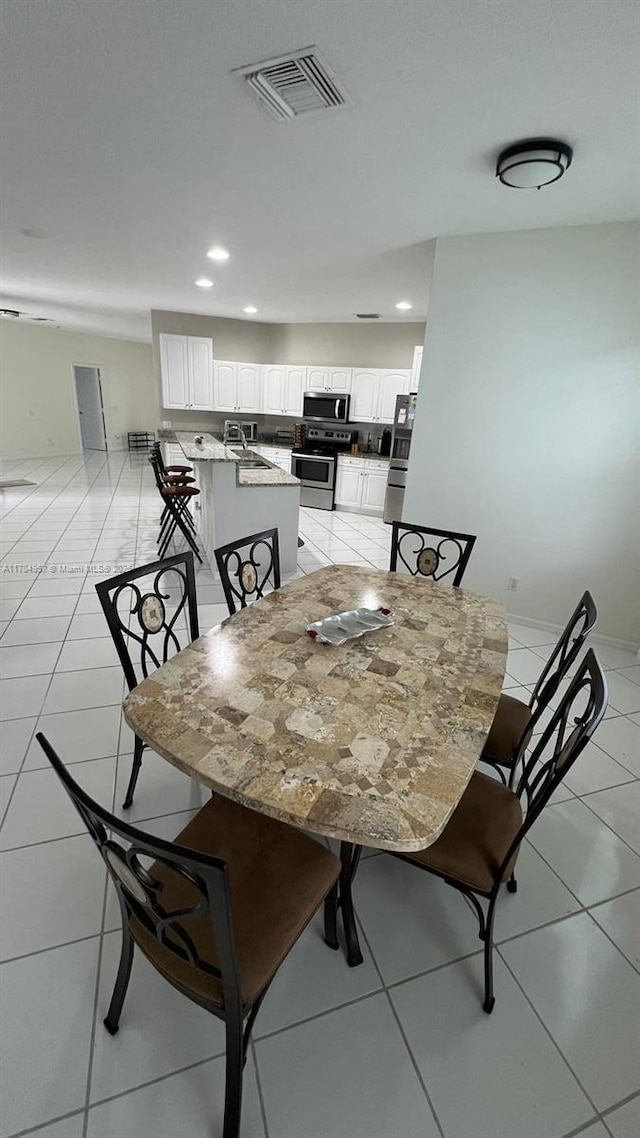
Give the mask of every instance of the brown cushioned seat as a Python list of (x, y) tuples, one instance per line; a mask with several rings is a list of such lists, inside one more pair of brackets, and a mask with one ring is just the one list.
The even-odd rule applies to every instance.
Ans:
[[(227, 861), (236, 953), (243, 1004), (251, 1003), (263, 990), (335, 882), (340, 872), (340, 860), (322, 844), (297, 830), (217, 795), (209, 801), (173, 842)], [(222, 983), (181, 959), (163, 945), (133, 916), (129, 925), (135, 941), (164, 976), (202, 1006), (224, 1007)], [(158, 861), (149, 872), (165, 885), (160, 898), (165, 911), (173, 911), (203, 900), (192, 884)], [(209, 912), (180, 921), (194, 942), (199, 958), (215, 966), (219, 965)]]
[(176, 485), (171, 485), (167, 484), (163, 485), (161, 492), (163, 496), (178, 497), (185, 497), (198, 495), (201, 492), (196, 487), (185, 485), (181, 483)]
[(193, 468), (187, 465), (173, 464), (163, 468), (164, 472), (171, 473), (190, 473)]
[(502, 692), (499, 700), (497, 711), (482, 754), (482, 760), (489, 760), (502, 765), (512, 766), (517, 751), (518, 745), (531, 717), (531, 709), (523, 702)]
[[(460, 801), (440, 837), (428, 849), (406, 856), (410, 860), (483, 893), (490, 893), (495, 883), (495, 876), (510, 845), (522, 825), (522, 810), (518, 797), (500, 782), (476, 771), (472, 777)], [(511, 872), (511, 865), (505, 876)]]

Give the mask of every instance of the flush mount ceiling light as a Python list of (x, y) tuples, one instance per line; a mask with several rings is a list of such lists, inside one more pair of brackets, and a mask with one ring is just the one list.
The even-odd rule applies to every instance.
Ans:
[(548, 138), (534, 138), (511, 145), (502, 151), (497, 159), (496, 175), (503, 184), (512, 188), (539, 189), (560, 179), (572, 162), (573, 152), (572, 148), (559, 140)]
[(413, 306), (410, 302), (406, 301), (400, 301), (394, 306), (399, 310), (404, 311), (411, 310)]
[(213, 287), (213, 281), (208, 278), (204, 277), (199, 277), (195, 282), (196, 286), (204, 289), (208, 289)]
[(252, 305), (247, 305), (249, 306), (244, 307), (243, 311), (247, 314), (248, 314), (252, 315), (257, 313), (257, 309), (256, 307)]
[(217, 245), (208, 250), (207, 256), (215, 261), (223, 262), (229, 259), (230, 255), (227, 250), (220, 246)]

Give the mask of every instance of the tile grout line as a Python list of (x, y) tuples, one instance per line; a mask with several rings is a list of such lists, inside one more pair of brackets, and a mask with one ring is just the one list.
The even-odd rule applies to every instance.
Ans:
[[(497, 953), (515, 983), (555, 1048), (593, 1109), (595, 1116), (599, 1117), (599, 1113), (595, 1104), (590, 1095), (576, 1074), (560, 1046), (557, 1042), (519, 980), (505, 958), (503, 954), (498, 946), (494, 946)], [(596, 1120), (593, 1118), (588, 1122), (584, 1123), (585, 1126)]]
[[(39, 713), (36, 717), (36, 723), (29, 740), (22, 762), (18, 771), (4, 811), (0, 823), (0, 834), (2, 830), (18, 786), (18, 782), (19, 778), (23, 772), (28, 752), (32, 744), (45, 703), (50, 690), (55, 672), (55, 667), (53, 672), (51, 673), (48, 685), (41, 704)], [(56, 665), (60, 658), (68, 638), (68, 633), (79, 599), (82, 594), (79, 592), (72, 616), (70, 618), (66, 633), (60, 644), (60, 649), (56, 658)], [(79, 510), (90, 492), (101, 472), (107, 464), (107, 459), (90, 484), (78, 507)], [(117, 492), (125, 467), (125, 463), (123, 462), (114, 486), (112, 494), (111, 501)], [(85, 579), (90, 575), (87, 572)]]
[(445, 1138), (445, 1133), (415, 1056), (412, 1050), (392, 998), (381, 971), (361, 920), (358, 918), (359, 929), (362, 935), (381, 983), (387, 1002), (397, 1026), (402, 1039), (409, 1056), (417, 1078), (441, 1137)]

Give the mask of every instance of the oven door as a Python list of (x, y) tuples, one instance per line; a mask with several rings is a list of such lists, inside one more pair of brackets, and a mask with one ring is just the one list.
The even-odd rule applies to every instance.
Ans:
[(300, 480), (304, 486), (320, 489), (333, 489), (335, 481), (336, 461), (334, 456), (313, 455), (293, 452), (292, 457), (292, 474)]
[(348, 423), (350, 395), (337, 396), (327, 392), (305, 392), (303, 399), (303, 419), (310, 421), (338, 423)]

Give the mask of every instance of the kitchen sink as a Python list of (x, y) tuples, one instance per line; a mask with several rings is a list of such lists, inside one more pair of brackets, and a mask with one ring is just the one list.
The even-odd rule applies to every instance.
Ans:
[(270, 468), (270, 464), (254, 452), (240, 448), (230, 448), (234, 454), (238, 457), (240, 463), (244, 468), (257, 469), (259, 468), (266, 469)]

